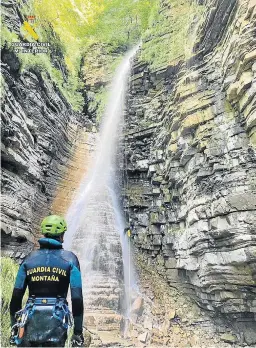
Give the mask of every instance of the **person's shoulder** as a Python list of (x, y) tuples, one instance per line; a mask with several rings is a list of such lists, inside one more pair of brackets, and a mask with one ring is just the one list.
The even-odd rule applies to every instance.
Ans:
[(35, 251), (31, 251), (25, 258), (22, 263), (22, 264), (28, 262), (32, 260), (36, 257), (38, 256), (39, 252), (39, 250), (33, 250)]
[(77, 263), (78, 265), (78, 259), (77, 257), (73, 252), (66, 250), (63, 249), (61, 253), (62, 253), (62, 257), (66, 260), (76, 265)]

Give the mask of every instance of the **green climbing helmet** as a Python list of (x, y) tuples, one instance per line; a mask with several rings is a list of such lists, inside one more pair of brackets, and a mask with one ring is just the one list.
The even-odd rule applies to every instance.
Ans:
[(64, 218), (60, 216), (56, 215), (51, 215), (44, 218), (41, 224), (41, 230), (43, 235), (48, 234), (53, 236), (57, 236), (63, 234), (67, 229), (67, 224)]

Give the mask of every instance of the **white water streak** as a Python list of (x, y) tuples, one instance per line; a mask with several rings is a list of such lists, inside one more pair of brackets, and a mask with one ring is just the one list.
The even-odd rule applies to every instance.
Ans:
[[(68, 231), (65, 236), (64, 247), (77, 253), (82, 267), (83, 285), (86, 296), (86, 306), (91, 309), (97, 307), (97, 303), (107, 308), (109, 303), (104, 295), (109, 287), (117, 296), (112, 296), (112, 303), (108, 306), (113, 309), (117, 309), (118, 296), (119, 292), (120, 276), (117, 272), (120, 268), (119, 261), (123, 257), (125, 289), (126, 295), (126, 309), (129, 313), (129, 294), (131, 289), (135, 284), (134, 272), (131, 264), (129, 248), (129, 240), (124, 235), (124, 224), (121, 210), (119, 206), (115, 191), (115, 157), (117, 152), (120, 129), (123, 123), (123, 116), (124, 100), (130, 68), (130, 59), (135, 55), (137, 47), (127, 54), (117, 70), (112, 85), (109, 101), (105, 111), (95, 158), (92, 165), (82, 183), (78, 193), (68, 211), (67, 215)], [(95, 296), (95, 288), (100, 293), (102, 289), (101, 295)], [(119, 247), (121, 243), (122, 249), (122, 255)]]

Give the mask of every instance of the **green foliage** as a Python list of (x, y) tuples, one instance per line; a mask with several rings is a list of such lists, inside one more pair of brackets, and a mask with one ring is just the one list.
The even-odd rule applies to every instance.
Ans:
[(113, 52), (121, 48), (125, 49), (129, 46), (139, 41), (142, 33), (147, 27), (148, 23), (148, 18), (151, 11), (151, 6), (154, 1), (144, 0), (130, 1), (132, 0), (106, 0), (104, 3), (105, 7), (103, 12), (99, 16), (95, 26), (91, 27), (90, 34), (94, 36), (98, 41), (107, 43)]
[(16, 276), (19, 266), (10, 258), (3, 257), (1, 260), (1, 347), (9, 347), (10, 329), (10, 324), (9, 307), (13, 289)]
[(49, 80), (53, 81), (69, 103), (70, 103), (74, 110), (81, 110), (83, 105), (83, 98), (80, 92), (78, 91), (81, 87), (81, 82), (76, 74), (74, 77), (71, 73), (68, 77), (68, 80), (65, 82), (64, 78), (60, 70), (56, 69), (52, 64), (49, 55), (44, 53), (35, 55), (29, 54), (25, 54), (19, 53), (18, 56), (21, 62), (22, 66), (21, 70), (32, 68), (41, 73), (45, 81)]
[[(47, 73), (75, 110), (83, 110), (83, 98), (80, 92), (83, 87), (80, 74), (82, 57), (90, 55), (91, 47), (96, 44), (105, 46), (109, 55), (113, 59), (106, 61), (108, 73), (112, 73), (116, 61), (122, 52), (139, 40), (143, 32), (147, 28), (152, 6), (157, 0), (40, 0), (32, 0), (26, 2), (20, 0), (19, 3), (24, 20), (29, 15), (36, 16), (36, 21), (32, 25), (39, 37), (39, 42), (50, 42), (49, 53), (31, 54), (33, 53), (18, 54), (23, 69), (35, 68), (40, 71)], [(12, 41), (19, 41), (19, 36), (3, 26), (2, 34), (4, 38), (3, 43), (7, 42), (10, 48)], [(21, 27), (21, 35), (31, 42), (35, 40)], [(100, 92), (99, 98), (104, 97), (104, 93)], [(104, 106), (104, 99), (99, 104)], [(52, 64), (57, 60), (60, 64)], [(113, 56), (116, 51), (119, 55)], [(63, 74), (63, 69), (67, 72)]]
[[(138, 41), (147, 26), (152, 4), (155, 0), (69, 0), (32, 0), (27, 2), (19, 1), (21, 12), (26, 20), (27, 15), (32, 15), (36, 17), (36, 22), (32, 25), (39, 37), (39, 42), (50, 42), (50, 53), (31, 54), (33, 53), (18, 54), (20, 60), (22, 64), (22, 69), (33, 67), (43, 72), (46, 71), (75, 110), (81, 110), (83, 106), (83, 99), (80, 91), (83, 87), (79, 73), (81, 68), (81, 58), (90, 54), (90, 49), (95, 43), (100, 45), (103, 44), (109, 49), (106, 53), (111, 55), (113, 52), (120, 51), (124, 52), (128, 47)], [(12, 41), (19, 41), (18, 36), (3, 26), (2, 35), (5, 39), (1, 43), (7, 42), (10, 47)], [(52, 62), (58, 60), (63, 66), (63, 59), (64, 57), (64, 69), (68, 71), (68, 76), (63, 76), (63, 72)], [(26, 41), (35, 41), (21, 27), (21, 34), (26, 37)], [(108, 62), (107, 71), (112, 72), (113, 64)], [(101, 100), (100, 105), (105, 103)], [(100, 92), (101, 97), (104, 94)]]
[(16, 33), (9, 31), (7, 27), (2, 23), (1, 24), (1, 32), (0, 30), (1, 38), (1, 48), (5, 46), (9, 48), (12, 46), (12, 42), (17, 42), (18, 40), (18, 35)]
[(89, 112), (93, 114), (96, 110), (96, 122), (99, 124), (107, 103), (109, 92), (109, 85), (112, 78), (113, 74), (117, 67), (120, 63), (123, 57), (121, 53), (118, 54), (110, 53), (109, 45), (102, 44), (97, 44), (91, 46), (90, 54), (86, 55), (84, 61), (84, 65), (82, 71), (85, 77), (86, 85), (90, 86), (89, 91), (87, 91), (88, 96), (90, 99), (89, 108)]
[(97, 43), (103, 43), (108, 44), (112, 52), (123, 47), (124, 48), (138, 41), (143, 31), (147, 26), (152, 4), (155, 0), (138, 0), (136, 1), (126, 0), (41, 0), (41, 1), (33, 0), (27, 5), (23, 6), (23, 13), (36, 15), (39, 24), (37, 32), (42, 39), (50, 41), (53, 47), (56, 44), (49, 35), (49, 26), (51, 26), (61, 42), (66, 64), (70, 72), (77, 73), (82, 55), (87, 53), (91, 45)]
[(104, 112), (107, 102), (109, 94), (109, 91), (107, 87), (106, 87), (103, 86), (98, 89), (96, 94), (95, 95), (93, 102), (92, 102), (90, 107), (93, 109), (97, 109), (97, 113), (96, 122), (99, 124)]
[(143, 35), (143, 42), (141, 59), (149, 63), (153, 69), (158, 69), (166, 66), (177, 60), (188, 58), (193, 54), (192, 50), (194, 42), (193, 28), (192, 24), (196, 21), (198, 26), (200, 23), (204, 7), (199, 5), (194, 1), (182, 0), (166, 0), (164, 7), (160, 0), (151, 8), (153, 9), (149, 18), (149, 27)]
[[(78, 76), (78, 72), (69, 72), (68, 76), (66, 81), (61, 71), (55, 67), (52, 63), (49, 53), (31, 54), (33, 53), (17, 53), (18, 58), (21, 63), (21, 71), (32, 68), (37, 71), (42, 73), (42, 76), (47, 80), (49, 79), (53, 81), (69, 103), (70, 103), (74, 110), (81, 110), (83, 105), (83, 99), (82, 95), (79, 91), (82, 87), (82, 83)], [(12, 50), (13, 50), (12, 42), (19, 42), (19, 38), (16, 34), (11, 32), (3, 23), (1, 33), (1, 46), (7, 45), (5, 46)], [(56, 53), (60, 54), (64, 50), (62, 44), (55, 34), (55, 37), (52, 36), (54, 41), (54, 48)], [(50, 40), (45, 37), (40, 41), (44, 42)], [(51, 30), (51, 35), (54, 35), (52, 31)], [(48, 33), (50, 32), (48, 27)], [(47, 35), (45, 31), (44, 35)], [(32, 39), (27, 41), (33, 41)], [(20, 46), (18, 50), (21, 50)]]

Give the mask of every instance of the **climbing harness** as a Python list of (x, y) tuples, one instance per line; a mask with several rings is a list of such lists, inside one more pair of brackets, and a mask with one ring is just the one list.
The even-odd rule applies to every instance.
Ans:
[(33, 315), (37, 306), (53, 306), (52, 311), (52, 317), (60, 321), (65, 329), (73, 326), (73, 318), (68, 306), (66, 299), (57, 297), (58, 298), (38, 298), (32, 297), (28, 299), (28, 300), (24, 309), (22, 309), (15, 314), (16, 323), (12, 326), (11, 333), (11, 341), (17, 345), (20, 345), (24, 337), (25, 331), (25, 326), (29, 320)]
[(55, 305), (53, 308), (53, 317), (61, 321), (65, 329), (68, 329), (68, 327), (72, 327), (73, 325), (73, 318), (71, 313), (68, 307), (67, 302), (64, 298), (57, 298)]
[(31, 299), (28, 299), (27, 303), (24, 309), (22, 309), (15, 314), (16, 323), (12, 326), (11, 331), (11, 340), (17, 345), (21, 344), (25, 331), (25, 326), (29, 318), (31, 318), (34, 312), (34, 298), (29, 298)]

